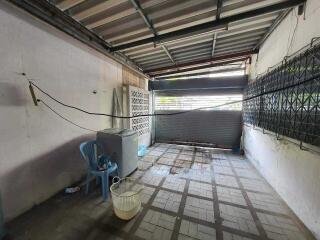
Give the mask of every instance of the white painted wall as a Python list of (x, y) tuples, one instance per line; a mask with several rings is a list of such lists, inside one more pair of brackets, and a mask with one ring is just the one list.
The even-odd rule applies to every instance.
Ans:
[[(277, 141), (274, 136), (264, 134), (260, 131), (248, 127), (244, 127), (244, 143), (245, 153), (267, 180), (281, 196), (295, 213), (313, 233), (320, 240), (320, 155), (307, 151), (301, 151), (298, 146), (285, 140)], [(270, 67), (281, 61), (287, 54), (291, 54), (310, 42), (313, 37), (320, 37), (320, 26), (319, 22), (320, 14), (320, 0), (308, 0), (304, 21), (303, 16), (298, 17), (298, 24), (294, 35), (297, 18), (297, 9), (289, 14), (271, 35), (260, 49), (258, 60), (254, 56), (251, 68), (251, 80), (253, 81), (256, 75), (265, 72)]]
[[(27, 82), (19, 73), (24, 72), (40, 86), (62, 101), (93, 111), (102, 112), (111, 112), (113, 88), (122, 86), (122, 66), (114, 61), (98, 53), (77, 41), (5, 2), (1, 0), (0, 5), (0, 165), (0, 187), (3, 203), (3, 209), (6, 219), (9, 220), (48, 198), (60, 190), (79, 179), (85, 171), (85, 165), (79, 154), (79, 143), (85, 139), (92, 138), (94, 134), (71, 125), (55, 115), (42, 105), (35, 107), (30, 96)], [(66, 117), (85, 127), (98, 130), (109, 127), (111, 123), (110, 119), (103, 117), (92, 117), (60, 107), (37, 92), (38, 97), (45, 100), (49, 104)], [(92, 90), (97, 90), (97, 94), (93, 94)]]

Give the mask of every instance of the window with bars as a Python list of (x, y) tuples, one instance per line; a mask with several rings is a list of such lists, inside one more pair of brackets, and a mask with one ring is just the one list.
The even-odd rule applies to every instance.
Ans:
[(243, 94), (234, 94), (232, 95), (214, 95), (206, 96), (202, 95), (198, 96), (156, 96), (155, 101), (155, 110), (190, 110), (200, 108), (205, 108), (201, 110), (231, 110), (242, 111), (242, 103), (237, 103), (225, 105), (223, 104), (230, 103), (236, 101), (242, 100)]

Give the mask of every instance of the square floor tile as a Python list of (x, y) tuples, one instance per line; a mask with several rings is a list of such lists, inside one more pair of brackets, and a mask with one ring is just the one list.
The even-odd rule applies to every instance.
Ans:
[(179, 159), (178, 158), (175, 162), (174, 166), (176, 167), (189, 168), (191, 167), (191, 162), (189, 161)]
[(231, 176), (222, 175), (218, 174), (216, 174), (214, 176), (215, 178), (215, 182), (218, 184), (232, 187), (239, 188), (239, 186), (235, 177)]
[(184, 210), (184, 215), (209, 222), (214, 222), (214, 218), (213, 201), (210, 201), (188, 196), (186, 200), (186, 202)]
[(142, 175), (143, 177), (144, 171), (137, 170), (133, 172), (129, 177), (135, 179), (140, 178)]
[(153, 175), (149, 173), (146, 173), (141, 179), (141, 180), (143, 183), (155, 186), (159, 186), (160, 183), (163, 178), (162, 176), (157, 175)]
[(234, 174), (231, 167), (225, 166), (214, 166), (214, 172), (217, 173), (225, 174), (230, 175), (234, 175)]
[(178, 238), (180, 240), (192, 240), (196, 239), (201, 240), (215, 240), (216, 238), (216, 231), (214, 228), (199, 224), (191, 222), (186, 220), (182, 220)]
[(149, 152), (148, 152), (147, 156), (160, 156), (165, 152), (161, 151), (153, 150)]
[(166, 165), (170, 165), (173, 166), (175, 161), (175, 160), (171, 158), (161, 157), (160, 158), (157, 162), (157, 163)]
[(183, 195), (179, 194), (162, 190), (160, 190), (157, 194), (153, 202), (152, 201), (152, 206), (153, 206), (170, 211), (177, 213), (178, 212), (182, 196)]
[(164, 143), (160, 143), (159, 147), (166, 148), (171, 148), (169, 147), (174, 146), (174, 144)]
[(263, 227), (267, 234), (268, 238), (276, 240), (280, 239), (293, 240), (305, 240), (307, 239), (304, 235), (291, 219), (283, 217), (270, 215), (269, 214), (261, 213), (257, 213), (259, 219), (262, 224)]
[(169, 148), (167, 151), (167, 153), (176, 153), (174, 154), (180, 153), (180, 150), (178, 149), (173, 148)]
[(166, 153), (162, 156), (168, 158), (174, 159), (179, 155), (176, 153)]
[(194, 154), (194, 152), (192, 151), (188, 151), (184, 150), (180, 153), (183, 155), (193, 156)]
[(148, 211), (139, 226), (135, 233), (135, 235), (143, 239), (162, 240), (170, 240), (174, 226), (176, 218), (169, 215), (152, 210), (148, 210)]
[(227, 160), (227, 158), (225, 154), (221, 153), (212, 153), (212, 158), (216, 160), (217, 159), (223, 160)]
[(261, 178), (256, 172), (253, 168), (248, 169), (236, 168), (235, 169), (236, 174), (240, 177), (250, 178), (257, 179), (261, 179)]
[(223, 232), (223, 239), (226, 240), (252, 240), (249, 238), (243, 237), (238, 235), (227, 232)]
[(164, 182), (162, 187), (168, 189), (176, 191), (183, 192), (185, 187), (186, 181), (187, 180), (182, 179), (172, 176), (169, 175)]
[(228, 160), (218, 159), (214, 159), (212, 162), (215, 168), (215, 166), (223, 166), (227, 167), (231, 166), (231, 165)]
[(265, 183), (262, 181), (255, 179), (250, 179), (240, 178), (240, 180), (244, 188), (244, 189), (251, 190), (255, 191), (268, 193), (272, 193), (272, 189)]
[(193, 195), (200, 196), (208, 198), (213, 199), (213, 194), (212, 185), (210, 184), (201, 183), (193, 181), (190, 181), (189, 187), (188, 189), (188, 193)]
[(253, 219), (249, 210), (232, 206), (224, 204), (219, 204), (220, 212), (220, 216), (221, 216), (223, 220), (221, 225), (247, 232), (255, 234), (259, 234)]
[(198, 163), (202, 163), (209, 164), (211, 163), (211, 159), (206, 157), (195, 156), (195, 157), (194, 161)]
[(255, 193), (251, 192), (247, 192), (247, 194), (254, 208), (266, 210), (277, 213), (286, 214), (288, 214), (288, 210), (282, 202), (277, 198), (272, 195), (267, 194)]
[(251, 169), (252, 169), (252, 166), (249, 164), (250, 163), (244, 160), (238, 160), (236, 161), (231, 161), (232, 166), (235, 168)]
[(204, 182), (211, 183), (212, 181), (211, 171), (201, 170), (189, 169), (191, 170), (189, 170), (183, 174), (183, 177), (191, 180), (200, 181)]
[(219, 201), (223, 201), (232, 203), (240, 205), (247, 206), (245, 199), (242, 194), (241, 190), (230, 188), (218, 186), (216, 187)]
[(165, 151), (170, 147), (166, 145), (159, 145), (161, 146), (157, 146), (155, 149), (155, 150), (160, 151)]
[(138, 161), (138, 162), (137, 166), (138, 170), (142, 170), (143, 171), (149, 169), (153, 164), (154, 163), (143, 161)]
[(148, 174), (155, 175), (165, 176), (169, 175), (169, 174), (171, 167), (169, 166), (157, 164), (155, 165), (154, 165), (148, 170)]
[(179, 159), (187, 161), (192, 161), (193, 157), (194, 156), (190, 155), (181, 154), (178, 156), (178, 160)]
[(196, 170), (200, 170), (211, 171), (211, 165), (209, 164), (202, 163), (196, 162), (192, 164), (191, 168)]
[[(156, 189), (151, 187), (145, 186), (143, 186), (143, 190), (140, 193), (140, 198), (142, 203), (146, 204), (148, 202), (155, 190)], [(143, 185), (137, 184), (133, 187), (133, 190), (139, 190), (142, 186)]]
[(140, 160), (153, 163), (158, 159), (158, 156), (147, 155), (141, 158), (143, 159)]

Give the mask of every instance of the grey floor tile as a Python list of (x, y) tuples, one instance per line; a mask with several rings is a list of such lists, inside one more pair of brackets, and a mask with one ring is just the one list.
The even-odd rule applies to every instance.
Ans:
[(193, 157), (192, 155), (188, 155), (181, 153), (180, 155), (179, 153), (178, 159), (184, 160), (187, 161), (192, 161)]
[(191, 168), (191, 163), (192, 165), (191, 161), (184, 160), (178, 159), (177, 159), (174, 164), (175, 167), (187, 168)]
[(235, 177), (231, 176), (228, 176), (219, 174), (215, 174), (214, 176), (215, 180), (216, 183), (222, 185), (238, 188), (239, 188), (239, 186)]
[(147, 155), (145, 156), (140, 160), (147, 162), (149, 162), (153, 163), (157, 160), (158, 156)]
[(231, 167), (225, 166), (214, 166), (214, 172), (217, 173), (230, 175), (234, 175), (234, 174)]
[(226, 240), (252, 240), (249, 238), (243, 237), (236, 234), (234, 234), (227, 232), (223, 232), (223, 239)]
[(179, 155), (176, 153), (166, 153), (162, 155), (164, 156), (163, 157), (174, 159)]
[(252, 169), (252, 167), (250, 163), (244, 160), (237, 160), (235, 161), (231, 161), (231, 163), (233, 166), (233, 167), (237, 168), (248, 169)]
[(203, 170), (199, 170), (191, 169), (185, 172), (184, 171), (183, 177), (192, 180), (196, 181), (200, 181), (208, 183), (211, 183), (212, 181), (211, 171)]
[(258, 231), (257, 229), (254, 221), (249, 210), (219, 203), (220, 212), (220, 216), (221, 216), (223, 220), (222, 225), (225, 226), (236, 229), (246, 232), (256, 234), (258, 235)]
[(258, 217), (260, 220), (265, 231), (266, 231), (268, 238), (276, 240), (280, 239), (293, 240), (303, 240), (307, 239), (301, 231), (295, 224), (291, 219), (283, 217), (270, 215), (269, 214), (261, 213), (257, 213)]
[(156, 176), (168, 176), (170, 172), (171, 167), (169, 166), (157, 164), (156, 164), (149, 168), (149, 169), (147, 173), (148, 174)]
[(153, 206), (170, 211), (177, 213), (178, 212), (182, 196), (181, 194), (178, 194), (162, 190), (160, 190), (157, 194), (155, 198), (152, 203), (152, 207)]
[(241, 177), (251, 178), (256, 179), (261, 179), (261, 178), (257, 173), (255, 169), (251, 168), (249, 169), (235, 168), (235, 171), (238, 176)]
[(215, 240), (216, 238), (216, 231), (214, 228), (206, 226), (196, 223), (191, 222), (186, 220), (182, 220), (181, 225), (179, 232), (179, 236), (178, 239), (185, 240), (196, 240), (194, 239), (203, 240)]
[(148, 152), (148, 154), (146, 155), (151, 156), (159, 156), (163, 154), (165, 152), (163, 151), (151, 150), (153, 151)]
[(214, 216), (213, 201), (210, 201), (188, 196), (186, 200), (186, 202), (183, 214), (187, 216), (213, 223), (214, 221)]
[(211, 166), (212, 165), (203, 163), (195, 162), (194, 162), (191, 167), (192, 169), (197, 170), (211, 171)]
[(155, 175), (148, 173), (147, 173), (141, 178), (141, 182), (147, 184), (155, 186), (158, 186), (163, 178), (163, 176)]
[(219, 201), (223, 201), (240, 205), (247, 206), (246, 202), (241, 191), (241, 190), (230, 188), (218, 186), (216, 187), (219, 200)]
[(150, 210), (149, 209), (139, 226), (135, 233), (135, 235), (139, 237), (144, 239), (159, 240), (170, 240), (174, 226), (176, 218), (156, 211)]
[(288, 210), (287, 208), (279, 199), (272, 195), (267, 194), (255, 193), (251, 192), (247, 192), (247, 194), (254, 208), (266, 210), (277, 213), (286, 214), (288, 214)]
[[(145, 186), (143, 186), (143, 189), (140, 194), (141, 202), (145, 204), (148, 202), (155, 190), (156, 189), (151, 187)], [(139, 190), (142, 186), (143, 185), (137, 184), (133, 187), (133, 190)]]
[(268, 193), (272, 193), (272, 190), (267, 184), (260, 180), (256, 179), (250, 179), (240, 178), (240, 180), (244, 188), (244, 189), (251, 190), (255, 191)]
[(175, 160), (171, 158), (161, 157), (160, 158), (157, 162), (157, 163), (162, 164), (169, 165), (173, 166), (175, 161)]
[[(44, 232), (47, 240), (88, 239), (102, 240), (109, 239), (115, 240), (132, 239), (131, 230), (134, 235), (143, 239), (171, 239), (173, 232), (178, 235), (178, 239), (185, 240), (216, 239), (215, 229), (207, 226), (214, 223), (214, 201), (218, 200), (212, 198), (215, 189), (220, 201), (219, 206), (224, 228), (223, 233), (224, 240), (246, 240), (251, 239), (249, 233), (257, 235), (254, 239), (260, 239), (255, 224), (237, 183), (237, 179), (233, 175), (237, 175), (245, 189), (250, 201), (255, 209), (263, 228), (267, 232), (268, 239), (279, 240), (305, 240), (309, 239), (303, 234), (304, 230), (299, 228), (294, 217), (287, 213), (288, 207), (274, 194), (272, 189), (245, 158), (223, 150), (215, 149), (197, 148), (190, 146), (158, 143), (148, 149), (146, 156), (139, 159), (139, 168), (144, 169), (135, 171), (130, 177), (146, 185), (140, 195), (143, 207), (136, 217), (129, 221), (124, 221), (117, 218), (113, 211), (111, 201), (103, 203), (100, 186), (91, 189), (90, 194), (86, 196), (80, 192), (70, 195), (58, 195), (29, 211), (7, 225), (8, 231), (13, 234), (13, 239), (22, 239), (43, 240)], [(186, 197), (183, 209), (180, 229), (174, 229), (177, 214), (185, 187), (189, 180), (187, 194), (193, 194)], [(163, 184), (155, 196), (155, 191), (163, 180)], [(248, 238), (235, 234), (241, 231), (244, 236), (248, 233)], [(270, 214), (262, 213), (262, 210), (270, 211)], [(175, 160), (180, 167), (174, 167)], [(212, 186), (213, 179), (218, 186)], [(291, 217), (282, 217), (278, 214), (283, 214)], [(200, 199), (201, 195), (208, 200)], [(134, 184), (133, 188), (140, 188)], [(142, 218), (141, 222), (135, 222)], [(190, 164), (190, 169), (186, 168)]]
[(215, 159), (213, 160), (212, 161), (212, 162), (214, 166), (215, 168), (215, 166), (219, 166), (230, 167), (231, 165), (228, 160), (224, 159)]
[(190, 181), (189, 187), (188, 189), (188, 193), (194, 195), (213, 199), (213, 193), (212, 186), (211, 184), (201, 183), (193, 181)]
[(186, 180), (178, 178), (179, 177), (172, 176), (168, 176), (164, 182), (162, 187), (168, 189), (176, 191), (182, 192), (184, 191), (185, 183), (186, 185)]
[(145, 170), (150, 169), (148, 168), (152, 167), (153, 163), (144, 161), (138, 161), (138, 170), (144, 171)]

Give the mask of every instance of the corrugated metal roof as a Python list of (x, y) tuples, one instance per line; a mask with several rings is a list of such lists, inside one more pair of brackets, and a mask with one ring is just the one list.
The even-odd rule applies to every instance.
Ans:
[[(143, 39), (182, 29), (216, 20), (217, 16), (217, 0), (107, 0), (55, 0), (55, 5), (67, 14), (101, 37), (113, 47)], [(281, 10), (233, 22), (214, 29), (208, 29), (187, 35), (183, 38), (175, 39), (155, 44), (151, 43), (120, 50), (124, 54), (144, 70), (151, 69), (202, 60), (209, 59), (215, 56), (245, 51), (255, 48), (273, 24), (286, 10)], [(221, 10), (220, 19), (282, 2), (290, 2), (283, 0), (223, 0)], [(146, 18), (142, 17), (141, 12), (135, 7), (133, 1), (138, 4)], [(155, 32), (153, 32), (146, 22), (147, 18)], [(216, 41), (213, 40), (216, 33)]]

